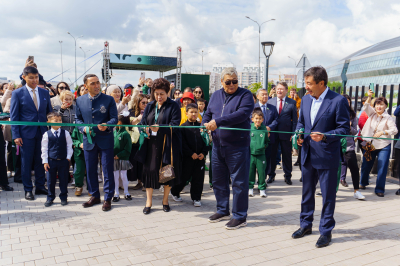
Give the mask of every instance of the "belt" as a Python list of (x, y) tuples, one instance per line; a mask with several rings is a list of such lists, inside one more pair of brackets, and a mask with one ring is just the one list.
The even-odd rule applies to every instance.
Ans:
[[(49, 160), (59, 160), (59, 161), (64, 160), (64, 159), (55, 159), (55, 158), (49, 158)], [(67, 159), (65, 158), (65, 159)]]

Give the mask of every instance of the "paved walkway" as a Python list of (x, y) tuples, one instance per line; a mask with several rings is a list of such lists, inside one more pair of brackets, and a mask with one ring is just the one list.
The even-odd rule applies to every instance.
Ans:
[(13, 183), (14, 192), (0, 192), (0, 250), (1, 254), (0, 265), (74, 265), (111, 265), (115, 266), (134, 265), (322, 265), (400, 265), (400, 197), (394, 194), (399, 185), (387, 183), (386, 197), (382, 198), (375, 197), (372, 187), (363, 192), (367, 201), (358, 201), (353, 199), (352, 189), (340, 187), (338, 194), (335, 216), (336, 222), (332, 243), (328, 248), (316, 249), (314, 246), (319, 236), (318, 229), (322, 198), (317, 198), (314, 231), (312, 235), (296, 240), (291, 239), (291, 235), (299, 226), (299, 218), (301, 194), (300, 171), (295, 167), (292, 187), (283, 183), (282, 170), (278, 170), (277, 180), (267, 188), (268, 198), (260, 198), (257, 191), (256, 196), (250, 199), (250, 207), (247, 227), (232, 231), (225, 230), (223, 222), (212, 224), (206, 220), (215, 210), (215, 198), (208, 185), (204, 185), (203, 207), (197, 208), (193, 207), (188, 192), (182, 195), (183, 203), (170, 202), (172, 210), (169, 214), (162, 211), (162, 197), (160, 192), (156, 191), (153, 202), (153, 212), (146, 216), (141, 213), (145, 203), (145, 192), (132, 190), (133, 200), (129, 202), (123, 199), (109, 212), (102, 212), (100, 205), (84, 210), (81, 205), (89, 196), (75, 197), (70, 187), (69, 205), (62, 207), (58, 198), (56, 204), (49, 208), (44, 208), (45, 196), (39, 196), (33, 203), (23, 199), (24, 194), (22, 185)]

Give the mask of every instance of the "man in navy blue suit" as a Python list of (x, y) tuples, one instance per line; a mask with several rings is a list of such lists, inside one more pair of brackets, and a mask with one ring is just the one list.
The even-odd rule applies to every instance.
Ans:
[[(277, 96), (269, 100), (269, 104), (274, 105), (278, 111), (278, 121), (277, 131), (294, 132), (296, 128), (297, 122), (297, 116), (296, 101), (286, 97), (288, 90), (288, 85), (284, 82), (278, 82), (276, 89)], [(276, 158), (278, 151), (279, 144), (282, 152), (282, 159), (284, 175), (285, 182), (289, 185), (292, 185), (291, 177), (292, 175), (292, 148), (291, 139), (293, 134), (285, 133), (276, 133), (276, 139), (272, 147), (271, 158)], [(271, 166), (267, 183), (272, 183), (275, 179), (276, 164), (277, 164), (276, 160), (271, 160), (272, 165)]]
[(299, 139), (297, 144), (302, 145), (302, 155), (301, 159), (303, 182), (302, 198), (300, 220), (300, 228), (291, 236), (295, 239), (312, 233), (312, 228), (313, 216), (315, 208), (315, 194), (316, 186), (319, 180), (323, 199), (323, 204), (319, 228), (320, 236), (316, 244), (317, 248), (328, 246), (331, 240), (332, 236), (331, 232), (335, 226), (334, 213), (336, 199), (337, 171), (340, 160), (343, 160), (340, 145), (340, 137), (330, 135), (333, 134), (345, 135), (349, 133), (350, 127), (348, 105), (347, 100), (342, 96), (332, 91), (327, 88), (328, 77), (326, 71), (323, 67), (313, 67), (305, 72), (306, 89), (310, 94), (302, 98), (300, 114), (297, 129), (305, 128), (304, 140)]
[[(28, 200), (34, 200), (34, 196), (32, 192), (33, 188), (31, 177), (32, 164), (34, 163), (36, 195), (47, 195), (48, 193), (44, 186), (45, 182), (45, 172), (41, 160), (41, 142), (43, 134), (47, 131), (47, 126), (34, 126), (12, 125), (12, 136), (16, 145), (20, 146), (21, 154), (21, 174), (25, 192), (25, 198)], [(11, 121), (43, 122), (47, 122), (47, 114), (52, 111), (49, 93), (47, 90), (37, 87), (39, 80), (39, 75), (38, 71), (35, 67), (29, 66), (24, 68), (22, 77), (26, 81), (26, 85), (12, 92), (10, 111), (10, 115)]]
[[(104, 177), (104, 200), (102, 208), (103, 211), (109, 211), (111, 208), (111, 200), (114, 195), (115, 187), (114, 177), (113, 173), (114, 169), (114, 140), (113, 127), (106, 126), (109, 124), (118, 124), (118, 114), (116, 104), (114, 98), (100, 92), (100, 83), (98, 77), (93, 74), (89, 74), (84, 77), (84, 85), (88, 90), (88, 94), (78, 97), (76, 103), (76, 111), (75, 120), (77, 124), (93, 124), (98, 125), (90, 129), (80, 125), (78, 128), (83, 134), (83, 146), (88, 180), (87, 178), (89, 192), (92, 196), (87, 202), (83, 203), (83, 207), (92, 207), (93, 205), (101, 203), (97, 172), (98, 158), (98, 154), (101, 153), (101, 161)], [(88, 135), (93, 132), (95, 136), (91, 136), (91, 141), (88, 140)]]
[[(273, 131), (277, 130), (278, 124), (277, 120), (278, 118), (278, 113), (276, 107), (273, 105), (269, 104), (268, 95), (268, 90), (262, 88), (257, 91), (256, 97), (257, 96), (258, 101), (255, 105), (255, 107), (260, 107), (264, 115), (264, 120), (263, 122), (269, 131)], [(276, 137), (276, 133), (270, 133), (269, 140), (270, 138), (270, 142), (265, 152), (267, 164), (266, 171), (266, 177), (271, 170), (271, 165), (276, 162), (275, 157), (272, 156), (272, 147), (275, 142)]]

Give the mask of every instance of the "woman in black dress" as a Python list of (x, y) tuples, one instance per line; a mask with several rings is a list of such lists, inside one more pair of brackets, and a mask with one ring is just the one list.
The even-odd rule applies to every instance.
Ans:
[[(146, 131), (149, 136), (145, 141), (140, 149), (135, 156), (135, 160), (141, 161), (143, 164), (142, 183), (146, 190), (147, 199), (145, 207), (143, 211), (144, 214), (149, 214), (152, 206), (152, 201), (153, 189), (160, 189), (159, 176), (161, 161), (163, 166), (171, 164), (171, 145), (173, 153), (173, 165), (175, 174), (175, 178), (164, 184), (164, 195), (162, 203), (164, 212), (169, 212), (170, 210), (168, 199), (171, 187), (181, 182), (181, 135), (178, 128), (172, 128), (172, 137), (171, 134), (171, 129), (166, 127), (156, 127), (159, 126), (179, 126), (181, 118), (181, 112), (177, 103), (168, 97), (168, 93), (170, 89), (170, 84), (165, 78), (159, 78), (154, 81), (151, 90), (153, 101), (147, 105), (142, 116), (142, 119), (139, 125), (147, 125)], [(164, 140), (164, 136), (166, 136), (164, 152), (162, 154)]]

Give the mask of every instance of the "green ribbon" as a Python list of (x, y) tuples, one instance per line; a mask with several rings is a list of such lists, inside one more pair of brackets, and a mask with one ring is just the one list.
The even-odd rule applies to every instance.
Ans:
[(142, 131), (140, 134), (139, 139), (139, 150), (141, 149), (142, 145), (144, 142), (145, 138), (148, 138), (148, 134), (147, 133)]
[(292, 138), (292, 145), (294, 149), (298, 150), (298, 146), (297, 141), (301, 134), (304, 134), (304, 128), (302, 128), (300, 129), (295, 131), (295, 133), (293, 137)]
[[(93, 127), (89, 126), (85, 126), (86, 133), (87, 139), (89, 144), (93, 144), (92, 137), (95, 137), (96, 135), (93, 130)], [(58, 124), (60, 124), (59, 122)]]
[[(14, 125), (37, 126), (51, 126), (55, 125), (56, 126), (81, 127), (85, 127), (87, 126), (93, 128), (99, 126), (94, 124), (87, 124), (65, 123), (55, 123), (39, 122), (17, 121), (0, 121), (0, 125)], [(250, 129), (236, 128), (218, 127), (218, 129), (223, 130), (248, 131), (253, 131)], [(276, 133), (295, 134), (296, 132), (277, 131), (259, 130), (258, 131), (270, 132), (271, 133)], [(328, 136), (347, 137), (356, 137), (358, 136), (350, 135), (332, 134), (322, 133)], [(379, 138), (362, 136), (363, 139), (375, 139), (394, 140), (398, 141), (399, 139), (383, 138)], [(126, 127), (137, 127), (139, 128), (148, 127), (148, 125), (123, 125)], [(158, 125), (157, 127), (162, 128), (181, 128), (181, 126), (170, 126), (172, 125), (162, 126)], [(205, 129), (205, 126), (184, 126), (187, 128), (196, 128)], [(105, 126), (112, 127), (116, 127), (121, 125), (108, 124)], [(306, 135), (313, 134), (311, 133), (301, 133)]]
[(202, 138), (206, 145), (207, 146), (209, 146), (210, 141), (209, 140), (209, 135), (207, 131), (204, 130), (200, 133)]

